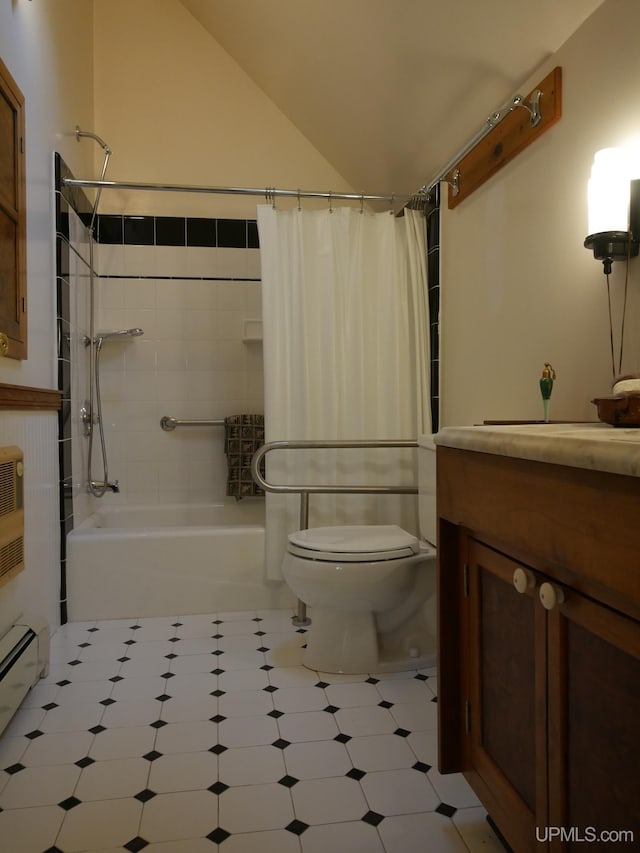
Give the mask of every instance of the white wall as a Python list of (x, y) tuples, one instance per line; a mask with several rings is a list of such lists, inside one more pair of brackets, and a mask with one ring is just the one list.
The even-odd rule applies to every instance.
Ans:
[[(93, 123), (92, 80), (92, 5), (81, 0), (32, 0), (1, 0), (0, 5), (0, 55), (26, 99), (27, 248), (28, 360), (0, 359), (0, 382), (44, 388), (56, 388), (54, 227), (52, 194), (53, 178), (53, 150), (59, 150), (74, 170), (83, 171), (91, 166), (87, 151), (75, 141), (74, 126)], [(0, 588), (0, 636), (21, 613), (38, 612), (54, 626), (58, 619), (59, 555), (57, 444), (57, 420), (54, 413), (22, 413), (0, 412), (0, 444), (17, 444), (25, 454), (25, 571)]]
[(92, 7), (82, 0), (56, 0), (55, 4), (42, 0), (3, 0), (0, 4), (0, 55), (25, 97), (26, 121), (27, 233), (28, 360), (22, 362), (7, 358), (0, 361), (0, 381), (44, 388), (56, 388), (54, 327), (52, 320), (55, 315), (54, 233), (52, 189), (53, 185), (53, 151), (59, 151), (72, 169), (81, 172), (91, 168), (93, 152), (87, 146), (75, 142), (75, 126), (92, 125)]
[[(289, 121), (185, 8), (176, 0), (109, 0), (95, 5), (95, 86), (96, 100), (95, 129), (113, 149), (108, 175), (112, 180), (218, 186), (324, 189), (354, 191), (329, 163)], [(107, 192), (102, 195), (101, 211), (115, 213), (242, 218), (255, 218), (256, 199), (239, 196), (189, 196), (166, 193)]]
[[(608, 0), (520, 89), (528, 93), (555, 65), (563, 67), (563, 116), (558, 123), (454, 210), (443, 209), (442, 236), (442, 425), (469, 424), (488, 419), (542, 419), (542, 406), (538, 383), (545, 360), (550, 361), (558, 372), (549, 413), (552, 419), (596, 420), (592, 397), (610, 395), (611, 365), (606, 287), (602, 266), (582, 245), (587, 232), (586, 188), (594, 153), (604, 147), (619, 146), (640, 135), (640, 56), (636, 38), (640, 27), (640, 7), (635, 0)], [(640, 261), (630, 262), (629, 307), (626, 326), (624, 372), (640, 369)], [(616, 313), (614, 328), (619, 329), (618, 307), (624, 286), (625, 264), (615, 263), (611, 281)]]

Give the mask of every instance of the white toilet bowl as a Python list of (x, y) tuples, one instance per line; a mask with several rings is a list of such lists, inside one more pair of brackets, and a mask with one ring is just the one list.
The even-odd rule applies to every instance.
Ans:
[(348, 673), (385, 672), (424, 668), (435, 664), (435, 548), (394, 525), (364, 525), (308, 529), (290, 534), (287, 552), (283, 562), (283, 575), (293, 592), (312, 609), (312, 621), (303, 660), (304, 666), (319, 671)]

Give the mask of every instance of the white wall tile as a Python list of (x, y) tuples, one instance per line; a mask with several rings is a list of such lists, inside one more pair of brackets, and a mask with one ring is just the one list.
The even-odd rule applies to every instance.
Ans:
[(122, 369), (127, 370), (151, 370), (155, 371), (157, 366), (156, 359), (157, 346), (155, 341), (142, 338), (132, 338), (123, 347), (123, 359), (124, 363)]
[[(103, 414), (109, 452), (109, 475), (120, 480), (121, 493), (114, 498), (117, 503), (211, 500), (223, 496), (226, 486), (226, 461), (223, 451), (223, 430), (217, 429), (162, 431), (158, 423), (163, 415), (186, 419), (215, 419), (230, 414), (263, 411), (262, 346), (242, 343), (243, 320), (261, 317), (261, 284), (223, 279), (245, 269), (259, 251), (248, 250), (166, 247), (124, 247), (121, 273), (131, 276), (126, 279), (100, 279), (99, 329), (142, 327), (145, 337), (105, 345), (101, 354)], [(101, 247), (100, 262), (112, 264), (118, 247)], [(210, 280), (178, 278), (182, 275), (208, 276)], [(154, 275), (176, 275), (173, 279), (156, 279)]]
[(130, 277), (141, 276), (152, 276), (157, 274), (156, 263), (155, 246), (146, 246), (124, 245), (124, 274)]
[(247, 270), (247, 277), (250, 278), (261, 279), (261, 270), (260, 249), (254, 249), (252, 250), (247, 250), (248, 259)]
[(216, 268), (216, 249), (205, 247), (190, 247), (187, 256), (187, 265), (186, 274), (191, 277), (211, 277), (221, 275)]
[(218, 309), (223, 310), (239, 309), (243, 311), (246, 307), (247, 297), (247, 292), (246, 285), (241, 282), (221, 282), (217, 285), (218, 297)]
[(94, 259), (97, 265), (97, 270), (101, 276), (116, 276), (125, 275), (125, 266), (124, 245), (99, 244), (94, 251)]
[(216, 325), (216, 331), (215, 335), (218, 340), (238, 340), (242, 338), (243, 330), (243, 311), (239, 310), (220, 310), (215, 313)]
[(173, 339), (174, 340), (156, 341), (156, 367), (159, 372), (170, 371), (182, 371), (187, 369), (188, 365), (189, 344), (183, 340)]
[(152, 279), (150, 280), (138, 278), (122, 280), (123, 291), (124, 299), (123, 304), (126, 309), (140, 309), (155, 310), (157, 306), (157, 282)]
[(158, 276), (179, 276), (185, 274), (187, 254), (190, 250), (186, 247), (162, 246), (155, 246), (155, 271)]
[(185, 340), (211, 340), (218, 338), (219, 316), (219, 312), (212, 310), (208, 310), (196, 311), (191, 310), (184, 312), (183, 335)]

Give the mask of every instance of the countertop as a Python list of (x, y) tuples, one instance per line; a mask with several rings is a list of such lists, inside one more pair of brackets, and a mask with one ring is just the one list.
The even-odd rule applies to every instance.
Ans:
[(585, 424), (538, 423), (534, 424), (500, 425), (485, 425), (462, 427), (444, 427), (434, 437), (436, 446), (460, 449), (631, 476), (640, 477), (640, 429), (616, 428), (603, 423)]

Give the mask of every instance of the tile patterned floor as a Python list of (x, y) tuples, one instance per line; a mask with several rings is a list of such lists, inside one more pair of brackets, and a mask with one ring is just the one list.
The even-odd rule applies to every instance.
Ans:
[(50, 673), (36, 685), (0, 739), (0, 848), (8, 853), (80, 853), (84, 851), (144, 853), (335, 853), (467, 853), (503, 853), (479, 803), (461, 776), (441, 776), (436, 769), (437, 680), (434, 669), (390, 675), (337, 676), (309, 671), (300, 664), (306, 631), (292, 627), (288, 611), (261, 611), (67, 624), (53, 636)]

